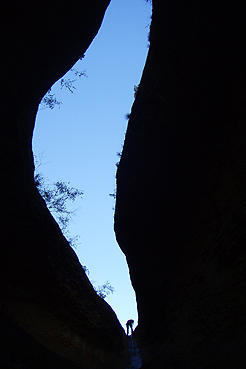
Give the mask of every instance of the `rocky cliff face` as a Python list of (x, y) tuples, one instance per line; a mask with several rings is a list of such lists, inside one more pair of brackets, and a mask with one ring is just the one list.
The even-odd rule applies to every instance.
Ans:
[(147, 368), (244, 368), (246, 364), (245, 341), (245, 309), (246, 223), (245, 200), (246, 175), (245, 80), (245, 61), (244, 48), (246, 29), (245, 17), (241, 4), (233, 2), (173, 1), (153, 0), (153, 17), (150, 35), (150, 49), (140, 85), (132, 110), (117, 176), (117, 197), (115, 219), (116, 236), (129, 264), (132, 282), (136, 292), (139, 312), (139, 324), (136, 334), (144, 354)]
[(0, 320), (1, 328), (0, 351), (0, 368), (21, 367), (30, 369), (37, 368), (119, 368), (124, 367), (125, 349), (125, 337), (124, 332), (113, 311), (93, 290), (75, 254), (66, 241), (35, 187), (33, 177), (33, 160), (31, 146), (32, 134), (37, 108), (41, 98), (53, 83), (67, 71), (85, 51), (97, 33), (109, 2), (108, 0), (79, 1), (48, 1), (39, 2), (20, 1), (4, 1), (1, 7), (0, 109), (1, 131), (0, 163), (1, 169), (1, 225), (0, 276)]

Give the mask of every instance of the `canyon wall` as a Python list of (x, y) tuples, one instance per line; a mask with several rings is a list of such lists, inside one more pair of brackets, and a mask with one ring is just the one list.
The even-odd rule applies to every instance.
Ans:
[(0, 368), (22, 367), (26, 369), (43, 368), (94, 368), (123, 368), (125, 358), (125, 334), (115, 314), (103, 299), (97, 296), (75, 254), (63, 236), (34, 185), (33, 173), (34, 169), (31, 142), (36, 113), (40, 101), (52, 84), (71, 68), (88, 47), (99, 29), (109, 0), (77, 1), (57, 1), (53, 0), (38, 2), (5, 0), (1, 6), (0, 113), (1, 127), (0, 134), (1, 138), (0, 153), (1, 199), (0, 203), (1, 215), (0, 282)]
[(132, 283), (136, 292), (139, 315), (139, 323), (135, 335), (141, 347), (145, 362), (144, 368), (246, 368), (245, 308), (246, 224), (246, 166), (245, 83), (245, 46), (246, 22), (242, 4), (238, 2), (170, 1), (153, 0), (153, 14), (150, 32), (150, 49), (140, 85), (131, 112), (123, 150), (117, 174), (117, 196), (115, 218), (115, 229), (118, 242), (128, 261)]

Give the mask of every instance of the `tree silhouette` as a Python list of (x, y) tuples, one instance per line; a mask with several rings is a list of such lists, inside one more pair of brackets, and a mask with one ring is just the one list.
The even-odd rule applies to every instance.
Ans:
[[(37, 168), (42, 164), (36, 162), (34, 180), (35, 185), (46, 204), (48, 208), (54, 217), (60, 227), (63, 234), (66, 238), (68, 242), (71, 247), (76, 248), (79, 237), (79, 235), (73, 236), (70, 235), (69, 226), (70, 222), (78, 209), (68, 210), (67, 205), (68, 201), (74, 202), (78, 197), (82, 198), (83, 191), (77, 189), (69, 186), (71, 182), (58, 181), (51, 183), (46, 179), (42, 173), (37, 172)], [(104, 298), (115, 291), (114, 286), (113, 288), (107, 279), (102, 286), (94, 286), (95, 281), (91, 281), (92, 285), (99, 297)], [(90, 273), (89, 270), (86, 266), (82, 265), (83, 268), (88, 277)]]

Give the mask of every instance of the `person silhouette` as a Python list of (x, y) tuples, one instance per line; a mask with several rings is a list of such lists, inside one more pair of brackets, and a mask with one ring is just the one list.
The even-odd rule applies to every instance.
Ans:
[(128, 320), (126, 324), (127, 330), (127, 337), (129, 334), (129, 327), (131, 330), (131, 335), (133, 332), (133, 328), (134, 320), (130, 319), (131, 320)]

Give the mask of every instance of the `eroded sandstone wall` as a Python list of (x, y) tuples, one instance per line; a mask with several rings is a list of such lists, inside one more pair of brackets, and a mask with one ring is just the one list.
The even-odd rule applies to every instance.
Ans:
[(41, 98), (56, 80), (62, 76), (83, 54), (97, 33), (110, 0), (76, 1), (57, 1), (53, 0), (37, 2), (23, 1), (4, 1), (1, 5), (0, 111), (1, 130), (0, 161), (1, 195), (0, 208), (1, 212), (0, 285), (0, 312), (1, 318), (0, 363), (1, 368), (20, 366), (30, 369), (39, 368), (115, 368), (124, 367), (125, 351), (125, 334), (115, 314), (105, 302), (97, 296), (86, 276), (74, 252), (68, 244), (35, 187), (33, 177), (33, 159), (31, 146), (32, 134), (37, 108)]
[(238, 2), (172, 1), (153, 0), (153, 16), (150, 35), (150, 49), (143, 75), (131, 113), (122, 155), (117, 174), (117, 195), (115, 219), (115, 227), (117, 239), (128, 260), (132, 282), (136, 292), (139, 314), (139, 324), (136, 333), (146, 361), (151, 360), (145, 368), (244, 368), (246, 364), (245, 337), (246, 227), (246, 171), (245, 84), (245, 46), (246, 22), (242, 4)]

